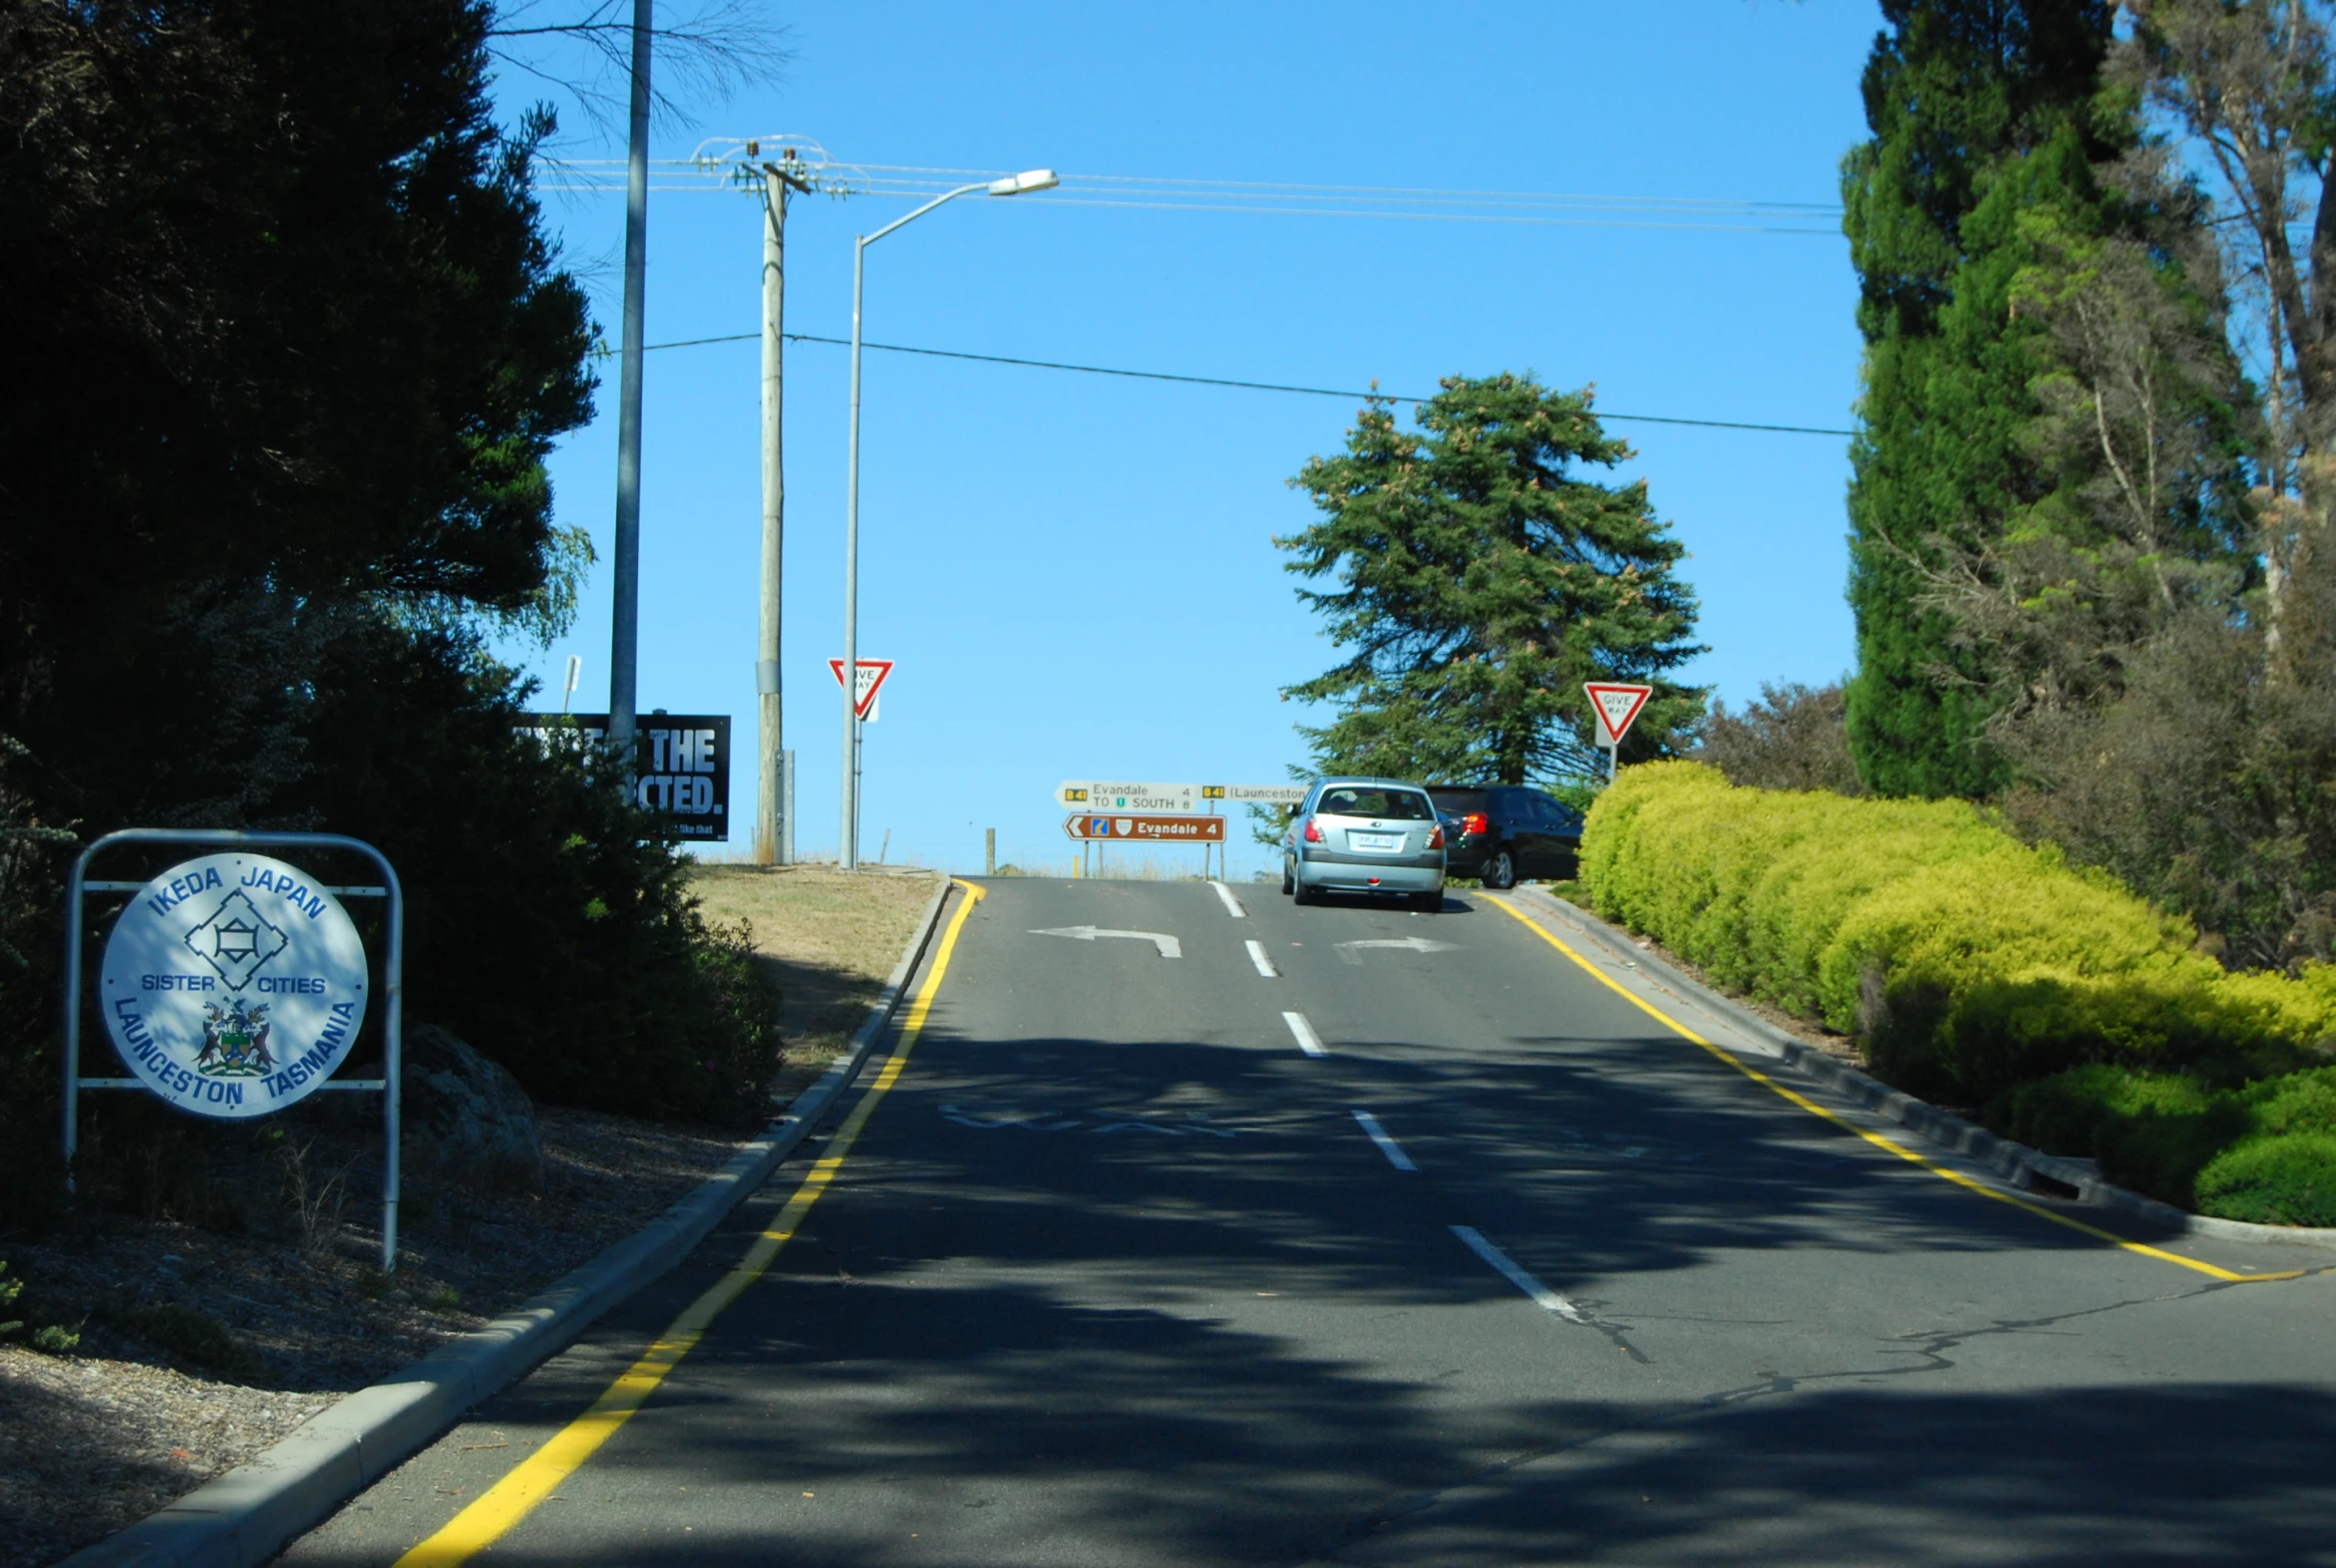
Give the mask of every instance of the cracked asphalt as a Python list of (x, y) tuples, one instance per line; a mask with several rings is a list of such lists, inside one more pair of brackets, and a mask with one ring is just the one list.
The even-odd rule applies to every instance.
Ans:
[[(2303, 1277), (2234, 1285), (2111, 1245), (1960, 1188), (1795, 1106), (1675, 1036), (1480, 895), (1454, 895), (1440, 916), (1350, 904), (1298, 909), (1262, 883), (1235, 887), (1241, 918), (1207, 885), (996, 880), (969, 917), (914, 1054), (791, 1241), (607, 1443), (484, 1552), (495, 1563), (1081, 1564), (1975, 1563), (2336, 1562), (2336, 1256), (2313, 1249), (2150, 1235), (2094, 1209), (2067, 1213), (2223, 1269)], [(683, 1308), (732, 1266), (802, 1182), (815, 1143), (686, 1262), (287, 1552), (293, 1564), (388, 1564), (434, 1534), (582, 1412)], [(1908, 1136), (1763, 1061), (1759, 1066), (1858, 1124)], [(1134, 937), (1038, 935), (1083, 925)], [(1676, 1001), (1609, 967), (1659, 1007)]]

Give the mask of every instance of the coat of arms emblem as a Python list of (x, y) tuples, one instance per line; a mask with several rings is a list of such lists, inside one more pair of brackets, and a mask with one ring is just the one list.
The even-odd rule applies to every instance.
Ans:
[(276, 1067), (267, 1045), (272, 1026), (265, 1020), (269, 1005), (234, 999), (224, 1004), (208, 1003), (204, 1007), (203, 1044), (194, 1064), (195, 1070), (211, 1077), (257, 1077)]

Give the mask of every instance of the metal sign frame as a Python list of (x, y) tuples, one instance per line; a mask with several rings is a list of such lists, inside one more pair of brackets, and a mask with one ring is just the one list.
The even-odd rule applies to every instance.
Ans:
[(384, 1095), (384, 1168), (382, 1210), (382, 1273), (396, 1273), (401, 1152), (402, 969), (405, 909), (401, 883), (387, 858), (368, 842), (342, 834), (158, 828), (117, 830), (94, 840), (75, 860), (68, 881), (63, 1023), (64, 1086), (62, 1143), (70, 1187), (72, 1163), (78, 1148), (78, 1098), (82, 1091), (147, 1090), (139, 1078), (86, 1078), (81, 1075), (80, 1054), (87, 894), (94, 892), (137, 893), (150, 882), (92, 879), (87, 874), (91, 862), (103, 851), (131, 844), (345, 849), (368, 858), (381, 871), (380, 885), (325, 886), (333, 896), (386, 899), (388, 932), (384, 962), (383, 1078), (376, 1080), (326, 1080), (315, 1092), (378, 1092)]

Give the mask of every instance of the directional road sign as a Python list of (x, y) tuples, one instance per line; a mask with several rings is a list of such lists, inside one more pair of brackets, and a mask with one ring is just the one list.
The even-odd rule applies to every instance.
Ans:
[(1245, 803), (1297, 804), (1307, 791), (1304, 784), (1260, 784), (1094, 781), (1064, 781), (1057, 788), (1058, 803), (1119, 811), (1190, 811), (1209, 800)]
[[(855, 701), (855, 711), (860, 718), (866, 719), (881, 687), (894, 667), (894, 661), (862, 659), (857, 661)], [(833, 658), (828, 661), (832, 674), (841, 687), (843, 679), (843, 659)]]
[(1591, 701), (1597, 726), (1606, 746), (1616, 748), (1653, 692), (1649, 685), (1618, 683), (1586, 683), (1584, 689)]
[(1220, 815), (1099, 814), (1068, 815), (1063, 826), (1067, 835), (1075, 840), (1090, 841), (1216, 844), (1224, 842), (1228, 818)]

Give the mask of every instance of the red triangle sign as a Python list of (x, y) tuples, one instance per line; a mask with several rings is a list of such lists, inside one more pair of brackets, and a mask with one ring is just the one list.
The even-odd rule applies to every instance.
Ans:
[[(894, 667), (894, 661), (863, 659), (857, 661), (857, 690), (854, 707), (856, 716), (865, 719), (882, 685)], [(833, 675), (840, 688), (843, 682), (844, 661), (838, 657), (828, 660)]]
[(1592, 704), (1595, 721), (1606, 745), (1617, 746), (1651, 695), (1653, 688), (1647, 685), (1619, 683), (1586, 683), (1584, 689)]

